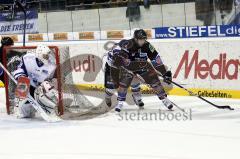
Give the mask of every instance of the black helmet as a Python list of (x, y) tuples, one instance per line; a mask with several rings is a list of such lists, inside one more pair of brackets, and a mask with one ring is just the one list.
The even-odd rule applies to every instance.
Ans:
[(147, 39), (147, 33), (142, 29), (138, 29), (140, 30), (136, 30), (134, 33), (134, 38), (139, 39)]
[(3, 37), (1, 41), (1, 45), (3, 46), (7, 46), (14, 45), (14, 42), (12, 38), (10, 37)]

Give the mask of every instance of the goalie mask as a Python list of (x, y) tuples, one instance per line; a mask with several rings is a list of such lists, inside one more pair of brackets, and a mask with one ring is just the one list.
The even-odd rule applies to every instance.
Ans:
[(39, 45), (38, 45), (36, 49), (36, 56), (39, 60), (45, 64), (48, 64), (49, 60), (49, 58), (51, 51), (49, 47), (45, 45), (41, 45), (43, 44)]

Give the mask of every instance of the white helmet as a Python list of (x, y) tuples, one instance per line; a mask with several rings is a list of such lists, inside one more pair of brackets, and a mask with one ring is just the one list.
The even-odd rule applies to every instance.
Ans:
[(41, 44), (37, 46), (36, 51), (36, 57), (40, 60), (45, 64), (47, 64), (49, 60), (49, 56), (51, 52), (50, 48), (48, 46)]

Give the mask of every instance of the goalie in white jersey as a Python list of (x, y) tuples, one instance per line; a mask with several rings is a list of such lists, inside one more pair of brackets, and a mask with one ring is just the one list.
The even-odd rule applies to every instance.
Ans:
[[(21, 77), (28, 77), (30, 81), (30, 88), (29, 92), (47, 113), (52, 114), (50, 113), (55, 113), (55, 109), (57, 105), (58, 101), (58, 91), (54, 88), (53, 84), (56, 67), (56, 63), (54, 58), (51, 54), (51, 51), (49, 47), (44, 45), (39, 45), (36, 49), (28, 52), (23, 56), (21, 62), (13, 73), (15, 79), (17, 80)], [(35, 110), (30, 103), (26, 99), (22, 100), (23, 99), (16, 98), (16, 103), (17, 105), (14, 112), (18, 114), (16, 115), (21, 118), (31, 118), (35, 116)]]

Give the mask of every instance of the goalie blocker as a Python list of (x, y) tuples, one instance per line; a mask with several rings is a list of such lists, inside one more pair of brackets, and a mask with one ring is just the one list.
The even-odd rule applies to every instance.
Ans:
[(26, 77), (22, 76), (23, 77), (19, 77), (17, 83), (17, 85), (15, 93), (16, 98), (22, 99), (26, 99), (29, 92), (30, 86), (30, 79)]

